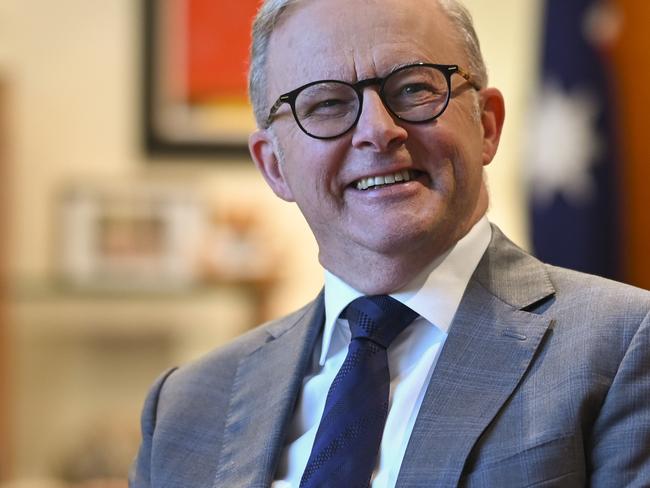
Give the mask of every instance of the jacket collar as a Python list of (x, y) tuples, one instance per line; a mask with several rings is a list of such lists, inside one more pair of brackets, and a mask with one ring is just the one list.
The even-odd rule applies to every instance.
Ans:
[(233, 486), (268, 487), (271, 483), (299, 393), (302, 386), (302, 380), (312, 356), (313, 347), (321, 329), (324, 317), (322, 292), (316, 300), (298, 312), (267, 327), (268, 339), (240, 361), (233, 384), (224, 430), (221, 455), (219, 459), (214, 487)]
[(406, 451), (396, 487), (407, 487), (427, 479), (427, 486), (456, 486), (472, 448), (514, 391), (528, 369), (543, 338), (552, 325), (552, 319), (536, 312), (539, 305), (553, 296), (555, 292), (544, 265), (511, 243), (495, 226), (492, 241), (471, 280), (462, 300), (428, 387)]

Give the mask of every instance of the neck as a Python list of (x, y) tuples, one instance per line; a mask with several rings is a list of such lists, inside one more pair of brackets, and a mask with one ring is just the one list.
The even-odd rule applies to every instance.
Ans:
[(355, 248), (347, 253), (343, 258), (333, 259), (321, 254), (320, 259), (322, 265), (349, 285), (366, 295), (390, 294), (402, 289), (418, 276), (421, 272), (453, 246), (467, 232), (454, 239), (445, 239), (442, 243), (428, 242), (418, 248), (414, 246), (393, 254), (384, 254), (374, 252), (365, 248)]
[(464, 225), (458, 225), (453, 232), (440, 234), (422, 242), (418, 245), (413, 244), (407, 249), (401, 249), (389, 254), (375, 252), (370, 249), (350, 246), (345, 256), (330, 256), (323, 254), (322, 247), (319, 259), (323, 266), (355, 289), (367, 295), (388, 294), (393, 293), (403, 288), (419, 275), (421, 271), (445, 253), (469, 232), (472, 228), (486, 213), (488, 201), (486, 192), (482, 192), (476, 211)]
[(357, 272), (354, 267), (347, 267), (339, 269), (328, 268), (329, 270), (351, 286), (365, 295), (381, 295), (393, 293), (405, 287), (422, 269), (397, 260), (383, 259), (385, 260), (377, 260), (373, 263), (369, 265), (367, 260), (361, 271)]

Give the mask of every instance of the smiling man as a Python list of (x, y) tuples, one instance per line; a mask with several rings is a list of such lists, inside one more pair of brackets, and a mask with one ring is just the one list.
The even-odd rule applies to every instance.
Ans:
[(130, 479), (132, 487), (273, 487), (558, 486), (647, 486), (650, 482), (650, 293), (620, 284), (545, 265), (515, 246), (485, 217), (489, 199), (482, 171), (496, 153), (505, 116), (502, 93), (489, 86), (478, 43), (468, 12), (453, 0), (265, 0), (254, 25), (249, 89), (259, 128), (250, 138), (250, 152), (263, 177), (280, 198), (297, 203), (315, 236), (325, 274), (324, 292), (301, 310), (263, 326), (194, 363), (165, 373), (151, 390), (142, 415), (143, 442)]

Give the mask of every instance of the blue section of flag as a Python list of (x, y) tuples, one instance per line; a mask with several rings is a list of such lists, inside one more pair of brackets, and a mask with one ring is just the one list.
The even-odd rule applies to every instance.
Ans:
[[(596, 190), (593, 197), (586, 201), (578, 202), (558, 192), (549, 201), (531, 200), (531, 223), (532, 241), (535, 254), (544, 261), (566, 267), (613, 278), (620, 278), (620, 261), (619, 257), (620, 225), (618, 218), (617, 186), (618, 178), (616, 172), (617, 153), (613, 128), (613, 95), (610, 89), (608, 68), (602, 55), (592, 41), (587, 39), (588, 19), (593, 19), (594, 11), (601, 0), (546, 0), (545, 20), (543, 32), (542, 79), (539, 87), (554, 83), (566, 96), (577, 93), (590, 93), (596, 104), (597, 115), (594, 119), (593, 129), (598, 143), (598, 151), (594, 151), (596, 159), (589, 166)], [(533, 178), (529, 185), (536, 185)]]

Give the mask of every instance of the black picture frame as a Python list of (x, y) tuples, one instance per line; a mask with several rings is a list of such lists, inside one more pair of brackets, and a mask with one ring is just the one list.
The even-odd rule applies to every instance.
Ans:
[[(248, 134), (254, 129), (254, 123), (247, 129), (234, 134), (220, 134), (217, 129), (213, 134), (193, 133), (193, 128), (188, 128), (190, 124), (184, 125), (184, 119), (172, 122), (183, 130), (164, 130), (165, 123), (170, 121), (170, 110), (161, 88), (165, 80), (160, 75), (167, 53), (165, 47), (167, 42), (174, 42), (167, 38), (160, 21), (169, 13), (165, 11), (171, 3), (166, 0), (142, 0), (143, 33), (142, 46), (142, 64), (143, 68), (142, 79), (142, 121), (144, 150), (148, 156), (197, 157), (249, 158), (247, 143)], [(252, 118), (252, 108), (246, 104), (242, 109)], [(192, 107), (188, 104), (186, 113), (190, 112)], [(228, 0), (213, 0), (227, 2)], [(180, 112), (184, 112), (182, 106)]]

